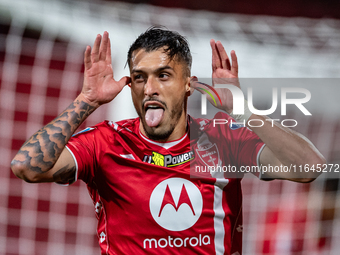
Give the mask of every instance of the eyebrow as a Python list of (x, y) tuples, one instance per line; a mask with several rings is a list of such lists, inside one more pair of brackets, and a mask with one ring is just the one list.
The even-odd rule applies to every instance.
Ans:
[[(155, 71), (156, 73), (159, 72), (169, 69), (171, 70), (175, 70), (173, 68), (167, 65), (168, 66), (164, 66), (156, 69)], [(145, 72), (141, 69), (133, 69), (132, 68), (131, 73), (136, 73), (134, 72), (140, 73)]]

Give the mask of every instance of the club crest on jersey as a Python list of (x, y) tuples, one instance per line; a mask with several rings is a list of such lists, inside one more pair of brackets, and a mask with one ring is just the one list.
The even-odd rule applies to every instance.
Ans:
[(191, 151), (181, 154), (175, 155), (167, 154), (169, 155), (164, 155), (154, 151), (153, 150), (152, 155), (144, 155), (143, 162), (145, 162), (156, 165), (161, 166), (168, 167), (172, 167), (180, 165), (190, 161), (194, 158), (194, 153), (195, 152)]
[(197, 154), (201, 160), (203, 162), (209, 167), (217, 167), (219, 164), (219, 159), (220, 159), (219, 155), (219, 151), (216, 144), (214, 143), (209, 147), (197, 148), (196, 150)]
[(196, 151), (197, 154), (201, 160), (203, 162), (209, 167), (217, 167), (220, 163), (220, 157), (218, 148), (216, 144), (217, 143), (211, 143), (206, 133), (203, 133), (200, 137), (197, 142), (197, 146)]

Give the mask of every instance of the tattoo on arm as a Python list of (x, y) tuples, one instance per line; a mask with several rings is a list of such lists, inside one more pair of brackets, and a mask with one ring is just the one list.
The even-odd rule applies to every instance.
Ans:
[[(53, 167), (71, 136), (80, 125), (96, 108), (82, 101), (76, 100), (63, 112), (56, 118), (33, 135), (21, 148), (12, 162), (12, 164), (19, 163), (25, 165), (27, 169), (39, 173), (43, 173), (48, 171)], [(66, 171), (63, 167), (56, 174), (60, 180), (60, 174)], [(66, 177), (72, 169), (67, 169)]]
[(54, 182), (61, 184), (72, 184), (75, 180), (76, 168), (75, 166), (70, 168), (69, 169), (69, 165), (68, 165), (64, 167), (63, 167), (53, 174), (53, 178)]

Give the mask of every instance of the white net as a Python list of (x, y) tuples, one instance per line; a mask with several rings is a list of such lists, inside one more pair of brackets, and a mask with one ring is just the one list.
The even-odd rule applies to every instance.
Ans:
[[(265, 77), (340, 78), (340, 21), (328, 19), (285, 18), (228, 14), (160, 8), (146, 5), (134, 5), (121, 3), (85, 1), (0, 0), (0, 10), (1, 133), (0, 192), (0, 254), (97, 254), (99, 250), (95, 235), (96, 221), (90, 199), (83, 184), (77, 184), (67, 188), (51, 184), (31, 185), (14, 178), (9, 169), (10, 161), (25, 139), (65, 108), (75, 97), (81, 86), (82, 57), (86, 44), (92, 44), (96, 34), (106, 30), (111, 33), (113, 52), (113, 63), (116, 77), (127, 75), (128, 71), (123, 69), (129, 44), (142, 32), (151, 25), (160, 24), (186, 35), (191, 45), (194, 60), (192, 74), (205, 78), (211, 76), (209, 40), (213, 38), (222, 41), (228, 50), (236, 50), (240, 63), (240, 77)], [(338, 179), (327, 180), (320, 179), (310, 184), (304, 185), (281, 181), (265, 182), (248, 178), (243, 180), (244, 200), (244, 254), (337, 254), (339, 249), (339, 227), (340, 199)], [(319, 116), (300, 126), (301, 132), (311, 139), (331, 163), (340, 163), (340, 119), (333, 120), (328, 116)], [(123, 92), (110, 106), (109, 118), (116, 120), (135, 116), (128, 89)], [(92, 116), (88, 124), (93, 124), (104, 120), (106, 112), (104, 108)]]

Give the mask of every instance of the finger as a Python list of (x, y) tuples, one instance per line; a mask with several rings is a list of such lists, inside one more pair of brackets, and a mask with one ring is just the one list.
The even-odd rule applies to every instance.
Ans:
[(231, 69), (232, 74), (235, 74), (233, 75), (238, 76), (238, 63), (236, 54), (234, 50), (232, 50), (231, 53), (232, 64)]
[(108, 45), (108, 33), (106, 30), (103, 35), (103, 37), (100, 45), (99, 54), (99, 60), (104, 60), (105, 62), (106, 58), (107, 51)]
[(95, 40), (92, 50), (91, 54), (91, 58), (93, 62), (97, 62), (99, 59), (99, 51), (101, 39), (101, 35), (99, 34), (98, 34)]
[(108, 64), (109, 64), (113, 63), (111, 61), (111, 41), (109, 37), (108, 39), (108, 44), (106, 56), (106, 60)]
[(227, 69), (230, 70), (231, 68), (230, 61), (228, 56), (224, 48), (224, 47), (220, 41), (217, 41), (216, 44), (217, 49), (220, 57), (221, 58), (221, 62), (223, 69)]
[(85, 70), (86, 70), (90, 69), (92, 65), (91, 58), (91, 47), (89, 46), (87, 46), (84, 54), (84, 62)]
[(217, 68), (221, 68), (221, 61), (218, 53), (216, 48), (216, 44), (214, 40), (212, 39), (211, 38), (210, 43), (212, 51), (212, 69), (214, 72)]

